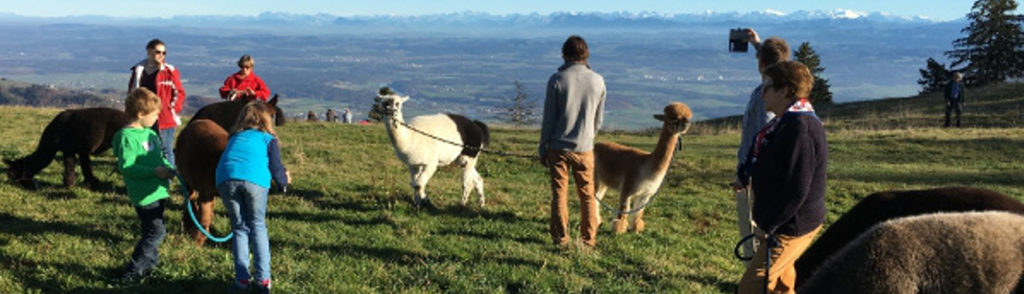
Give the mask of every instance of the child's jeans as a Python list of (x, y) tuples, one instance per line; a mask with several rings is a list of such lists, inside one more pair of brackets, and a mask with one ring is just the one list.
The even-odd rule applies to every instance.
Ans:
[[(222, 183), (217, 187), (230, 218), (233, 230), (233, 236), (232, 249), (237, 280), (249, 280), (253, 275), (258, 281), (267, 280), (271, 278), (270, 265), (271, 256), (265, 218), (267, 202), (268, 189), (247, 181), (239, 180), (229, 180)], [(250, 277), (249, 268), (250, 245), (253, 252), (253, 260), (255, 264), (254, 273)]]
[(126, 270), (142, 276), (152, 270), (158, 263), (158, 249), (166, 233), (166, 229), (164, 223), (164, 209), (166, 199), (162, 199), (145, 206), (134, 206), (139, 218), (141, 226), (141, 238), (135, 247), (130, 260), (126, 266)]

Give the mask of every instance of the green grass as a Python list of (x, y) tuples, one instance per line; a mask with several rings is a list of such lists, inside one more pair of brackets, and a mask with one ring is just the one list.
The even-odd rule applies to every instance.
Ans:
[[(285, 162), (296, 180), (287, 194), (271, 194), (268, 213), (276, 292), (285, 293), (359, 293), (392, 292), (430, 293), (525, 292), (531, 293), (618, 292), (732, 293), (744, 267), (731, 256), (737, 237), (732, 194), (728, 188), (740, 134), (729, 129), (686, 136), (657, 199), (647, 210), (647, 231), (641, 234), (611, 235), (606, 210), (595, 252), (572, 248), (562, 252), (550, 244), (547, 229), (549, 195), (545, 170), (533, 161), (484, 154), (478, 167), (486, 183), (487, 207), (459, 207), (461, 172), (451, 167), (440, 170), (427, 188), (438, 210), (418, 210), (410, 204), (409, 174), (394, 154), (383, 127), (297, 122), (280, 127)], [(162, 263), (159, 272), (139, 285), (123, 286), (111, 283), (112, 273), (127, 259), (137, 239), (137, 218), (125, 195), (115, 192), (123, 183), (118, 174), (110, 174), (114, 161), (109, 152), (94, 159), (98, 176), (115, 187), (98, 193), (78, 187), (68, 190), (60, 187), (62, 167), (55, 162), (37, 177), (44, 187), (36, 191), (22, 190), (5, 181), (0, 188), (0, 293), (199, 293), (222, 292), (228, 287), (233, 274), (230, 249), (222, 245), (194, 246), (182, 231), (182, 196), (176, 192), (166, 214), (169, 232), (160, 250)], [(833, 119), (829, 121), (830, 162), (827, 198), (829, 224), (865, 195), (876, 191), (962, 185), (988, 188), (1023, 198), (1024, 129), (1019, 126), (954, 129), (923, 127), (890, 129), (877, 127), (859, 129), (845, 126), (846, 120)], [(23, 156), (34, 150), (39, 134), (58, 109), (0, 107), (0, 118), (9, 124), (0, 129), (0, 157), (7, 159)], [(537, 131), (495, 129), (492, 134), (493, 148), (520, 153), (534, 153)], [(647, 133), (604, 132), (598, 140), (615, 141), (650, 150), (658, 138)], [(215, 233), (226, 233), (226, 216), (219, 201)], [(575, 199), (570, 202), (574, 237), (579, 219)]]

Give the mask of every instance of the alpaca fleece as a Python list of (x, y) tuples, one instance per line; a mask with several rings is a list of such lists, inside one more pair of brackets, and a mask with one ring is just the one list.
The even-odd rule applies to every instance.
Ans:
[(1024, 272), (1024, 216), (1003, 212), (968, 212), (964, 213), (937, 213), (896, 219), (874, 226), (824, 263), (819, 271), (799, 289), (798, 293), (870, 294), (877, 293), (1019, 293), (1018, 282)]
[(827, 229), (795, 263), (798, 274), (798, 286), (814, 275), (816, 270), (827, 258), (874, 225), (895, 218), (939, 212), (1002, 211), (1024, 214), (1024, 204), (1004, 194), (985, 189), (965, 187), (948, 187), (935, 189), (900, 191), (887, 191), (871, 194), (863, 199), (832, 224)]

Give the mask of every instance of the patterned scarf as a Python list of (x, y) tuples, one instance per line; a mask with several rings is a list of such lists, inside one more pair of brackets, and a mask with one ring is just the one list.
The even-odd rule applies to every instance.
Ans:
[(781, 115), (776, 116), (767, 123), (758, 133), (752, 149), (739, 171), (739, 177), (741, 184), (746, 185), (746, 181), (749, 177), (753, 167), (756, 163), (759, 155), (762, 151), (769, 143), (768, 136), (776, 131), (777, 126), (782, 122), (790, 120), (802, 115), (808, 115), (814, 118), (820, 122), (820, 118), (815, 114), (814, 109), (810, 102), (805, 98), (801, 98), (789, 107), (786, 112)]

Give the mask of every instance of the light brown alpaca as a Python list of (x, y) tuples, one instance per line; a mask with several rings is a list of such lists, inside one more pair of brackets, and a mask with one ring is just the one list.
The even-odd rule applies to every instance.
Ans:
[[(620, 192), (619, 213), (613, 221), (613, 231), (617, 234), (625, 233), (627, 227), (626, 216), (623, 212), (630, 210), (631, 206), (644, 204), (658, 191), (670, 165), (680, 135), (686, 133), (689, 128), (692, 114), (688, 106), (680, 102), (674, 102), (665, 107), (664, 114), (655, 114), (654, 118), (663, 122), (662, 130), (657, 146), (651, 153), (612, 142), (603, 142), (595, 144), (595, 181), (596, 197), (601, 200), (609, 188)], [(629, 228), (636, 233), (642, 231), (645, 225), (642, 218), (645, 209), (641, 209), (631, 216), (632, 224)]]

